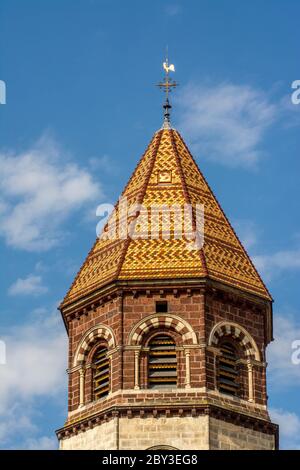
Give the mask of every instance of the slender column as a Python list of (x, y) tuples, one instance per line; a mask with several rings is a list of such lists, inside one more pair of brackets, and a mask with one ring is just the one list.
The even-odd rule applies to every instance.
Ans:
[(190, 365), (190, 349), (185, 349), (185, 356), (186, 374), (186, 381), (185, 388), (191, 388), (191, 383), (190, 385), (191, 380)]
[(249, 396), (248, 401), (252, 402), (254, 401), (253, 386), (253, 367), (252, 363), (248, 360), (247, 362), (248, 378), (248, 387), (249, 389), (248, 394)]
[(135, 382), (134, 389), (140, 389), (139, 380), (139, 363), (140, 351), (139, 349), (134, 351), (135, 359), (134, 358), (135, 368)]
[[(217, 370), (217, 366), (218, 356), (222, 355), (221, 354), (220, 350), (218, 348), (210, 346), (210, 347), (207, 348), (207, 351), (209, 351), (212, 353), (213, 357), (213, 385), (215, 390), (218, 390)], [(206, 372), (207, 370), (207, 365), (206, 367)], [(207, 361), (207, 358), (206, 359)]]
[(213, 371), (214, 389), (217, 390), (218, 390), (218, 386), (217, 369), (217, 357), (218, 357), (216, 352), (214, 350), (213, 355), (213, 366), (214, 370)]
[(80, 407), (84, 406), (85, 402), (85, 395), (84, 391), (85, 387), (85, 369), (82, 367), (79, 371), (79, 390), (80, 394), (79, 395), (79, 407)]
[(112, 369), (113, 371), (112, 366), (112, 355), (111, 353), (109, 354), (108, 352), (109, 368), (109, 389), (108, 394), (111, 394), (113, 390), (112, 389)]

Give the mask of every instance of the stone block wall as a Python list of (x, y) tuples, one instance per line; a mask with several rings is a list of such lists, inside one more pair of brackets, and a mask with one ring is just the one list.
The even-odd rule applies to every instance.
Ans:
[(212, 450), (275, 450), (275, 436), (273, 435), (264, 433), (231, 423), (226, 422), (214, 418), (210, 418), (209, 448)]
[(118, 443), (117, 439), (118, 435), (118, 418), (114, 418), (100, 425), (93, 428), (94, 429), (89, 429), (84, 432), (80, 432), (68, 438), (60, 440), (60, 449), (63, 450), (117, 450)]
[(158, 418), (152, 417), (141, 418), (137, 417), (116, 417), (100, 425), (60, 441), (60, 449), (65, 450), (144, 450), (154, 447), (160, 448), (167, 447), (180, 450), (254, 450), (275, 450), (275, 436), (247, 428), (204, 415), (193, 417), (162, 417)]

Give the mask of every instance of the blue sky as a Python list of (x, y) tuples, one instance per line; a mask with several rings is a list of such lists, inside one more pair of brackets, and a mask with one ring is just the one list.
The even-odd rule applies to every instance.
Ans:
[(291, 83), (300, 78), (298, 45), (300, 4), (297, 0), (278, 1), (198, 0), (174, 1), (44, 0), (2, 0), (0, 7), (0, 79), (6, 82), (8, 103), (0, 106), (0, 250), (2, 263), (1, 276), (0, 338), (5, 340), (7, 348), (7, 366), (0, 365), (0, 448), (56, 448), (54, 430), (62, 425), (66, 416), (66, 334), (57, 307), (94, 240), (97, 221), (95, 210), (99, 203), (115, 201), (152, 136), (162, 123), (161, 94), (155, 85), (163, 76), (161, 65), (167, 43), (180, 85), (173, 98), (172, 122), (183, 136), (266, 282), (274, 298), (275, 342), (269, 347), (269, 404), (273, 418), (281, 424), (281, 448), (300, 448), (300, 407), (299, 402), (300, 366), (291, 363), (291, 342), (300, 338), (299, 285), (300, 255), (299, 192), (299, 147), (300, 107), (291, 103)]

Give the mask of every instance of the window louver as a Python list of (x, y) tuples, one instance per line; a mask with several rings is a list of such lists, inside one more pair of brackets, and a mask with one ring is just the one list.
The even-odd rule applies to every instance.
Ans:
[(236, 369), (236, 364), (237, 358), (235, 349), (230, 343), (225, 343), (220, 347), (221, 356), (219, 357), (218, 372), (218, 384), (220, 392), (225, 393), (232, 395), (237, 395), (238, 390), (239, 386), (238, 387), (237, 381), (238, 373)]
[(94, 367), (93, 380), (93, 395), (94, 401), (105, 396), (109, 393), (109, 385), (110, 373), (109, 360), (107, 356), (107, 347), (101, 347), (95, 352), (93, 363)]
[(149, 345), (148, 381), (149, 388), (162, 388), (177, 387), (177, 368), (176, 345), (171, 337), (164, 335), (158, 335), (152, 339)]

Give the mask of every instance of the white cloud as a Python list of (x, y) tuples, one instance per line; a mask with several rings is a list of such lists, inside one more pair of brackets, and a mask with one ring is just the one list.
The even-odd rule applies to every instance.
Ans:
[(247, 251), (257, 244), (258, 240), (258, 234), (259, 230), (254, 222), (244, 219), (243, 220), (239, 219), (234, 221), (233, 224), (235, 230), (238, 235), (241, 242)]
[[(279, 250), (272, 253), (261, 255), (255, 254), (258, 250), (260, 239), (259, 239), (262, 232), (261, 228), (251, 221), (246, 219), (242, 220), (240, 219), (235, 221), (233, 225), (244, 247), (250, 252), (253, 263), (264, 279), (271, 281), (270, 280), (289, 270), (296, 270), (300, 269), (300, 250), (298, 247), (286, 250)], [(298, 246), (299, 244), (299, 234), (294, 236)]]
[(286, 411), (281, 409), (270, 409), (270, 415), (273, 422), (279, 424), (280, 440), (280, 449), (291, 449), (300, 450), (300, 418), (293, 412)]
[[(295, 392), (300, 384), (300, 364), (297, 365), (292, 363), (292, 352), (293, 354), (292, 344), (295, 339), (300, 339), (300, 323), (291, 316), (287, 314), (278, 315), (274, 314), (274, 335), (275, 341), (270, 344), (267, 349), (268, 375), (268, 383), (275, 390), (285, 393), (294, 386)], [(300, 418), (296, 413), (277, 408), (271, 408), (269, 411), (272, 421), (279, 424), (280, 440), (280, 449), (300, 449)]]
[(47, 272), (49, 270), (49, 266), (44, 264), (42, 261), (37, 261), (34, 267), (34, 268), (36, 272)]
[[(66, 350), (66, 334), (60, 325), (61, 321), (57, 312), (48, 319), (41, 320), (42, 310), (38, 318), (34, 323), (19, 327), (14, 329), (12, 333), (3, 338), (6, 343), (7, 365), (1, 368), (0, 409), (4, 407), (7, 401), (11, 400), (12, 396), (17, 394), (19, 398), (27, 399), (32, 397), (32, 395), (55, 395), (62, 386), (64, 382), (63, 378), (65, 374), (67, 353)], [(59, 319), (59, 326), (57, 323)]]
[(44, 136), (31, 148), (24, 152), (16, 154), (5, 152), (0, 153), (0, 170), (1, 174), (0, 187), (0, 233), (5, 239), (7, 244), (14, 247), (31, 251), (40, 251), (49, 249), (64, 237), (62, 224), (68, 217), (86, 204), (96, 199), (100, 193), (100, 189), (89, 172), (70, 161), (69, 155), (62, 151), (54, 140)]
[(281, 409), (271, 409), (270, 414), (272, 418), (276, 423), (280, 425), (282, 435), (286, 437), (290, 437), (296, 434), (296, 433), (300, 433), (300, 420), (298, 416), (294, 413), (285, 411)]
[(37, 432), (37, 428), (31, 420), (29, 416), (23, 413), (24, 412), (18, 404), (11, 404), (11, 407), (4, 412), (0, 412), (0, 445), (2, 449), (3, 443), (9, 441), (10, 436), (18, 434), (22, 434), (26, 435)]
[(9, 295), (13, 296), (20, 295), (33, 295), (35, 296), (43, 294), (47, 292), (48, 288), (42, 284), (42, 277), (34, 274), (30, 274), (25, 278), (19, 278), (9, 287), (8, 291)]
[(263, 274), (265, 278), (270, 279), (280, 274), (282, 271), (289, 270), (300, 269), (300, 249), (295, 249), (293, 250), (283, 250), (276, 252), (272, 254), (262, 255), (257, 255), (253, 256), (253, 261), (259, 271)]
[(100, 170), (106, 174), (114, 176), (120, 174), (120, 167), (118, 163), (119, 162), (117, 162), (107, 155), (104, 155), (100, 157), (91, 157), (88, 162), (90, 167), (92, 171), (98, 171)]
[(45, 446), (50, 446), (51, 442), (43, 435), (39, 435), (39, 428), (35, 422), (36, 416), (42, 415), (43, 411), (39, 404), (44, 398), (50, 406), (51, 401), (57, 405), (64, 396), (65, 400), (67, 395), (66, 388), (67, 336), (58, 313), (49, 314), (45, 309), (38, 309), (26, 325), (11, 328), (2, 339), (5, 341), (7, 350), (7, 364), (0, 366), (0, 448), (10, 448), (12, 442), (20, 442), (19, 447), (32, 448), (35, 444), (40, 447)]
[(263, 154), (261, 147), (262, 141), (265, 133), (275, 119), (277, 107), (269, 101), (268, 96), (262, 91), (250, 86), (227, 83), (223, 83), (216, 85), (187, 85), (177, 97), (179, 121), (178, 126), (190, 142), (191, 148), (200, 155), (228, 166), (238, 166), (251, 167), (255, 166)]
[(300, 386), (300, 364), (294, 364), (292, 361), (292, 355), (294, 351), (291, 344), (296, 340), (300, 340), (300, 323), (295, 320), (292, 316), (283, 314), (279, 315), (274, 314), (274, 335), (275, 341), (270, 344), (267, 349), (268, 370), (269, 380), (273, 387), (279, 389), (285, 389), (292, 386)]
[(42, 436), (38, 438), (30, 438), (26, 440), (24, 444), (23, 449), (28, 450), (54, 450), (58, 449), (58, 443), (56, 438), (54, 437)]

